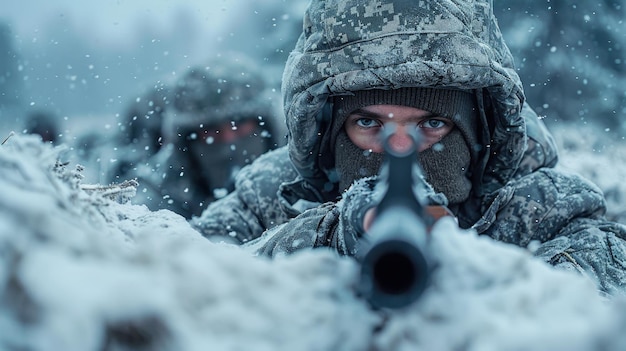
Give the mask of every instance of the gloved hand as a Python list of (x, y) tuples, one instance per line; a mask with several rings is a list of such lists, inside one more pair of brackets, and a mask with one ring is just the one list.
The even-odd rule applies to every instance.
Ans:
[[(357, 181), (345, 192), (343, 198), (344, 203), (342, 213), (342, 220), (355, 231), (359, 237), (365, 233), (371, 224), (375, 215), (375, 207), (381, 200), (385, 191), (384, 185), (379, 182), (379, 177), (376, 176), (368, 178), (364, 178)], [(420, 177), (417, 182), (415, 191), (421, 203), (425, 206), (447, 206), (448, 202), (444, 194), (440, 193), (436, 193), (433, 187), (425, 181), (423, 177)]]
[(376, 177), (360, 179), (345, 192), (342, 198), (337, 203), (328, 202), (306, 210), (287, 222), (268, 231), (256, 240), (245, 245), (258, 254), (272, 257), (277, 255), (293, 253), (304, 248), (326, 247), (335, 248), (340, 255), (354, 255), (357, 243), (363, 232), (363, 218), (367, 210), (379, 203), (374, 190), (376, 183)]
[(337, 204), (340, 214), (340, 218), (339, 223), (329, 242), (331, 246), (337, 248), (340, 253), (348, 255), (355, 255), (358, 241), (365, 233), (365, 226), (364, 226), (366, 214), (377, 205), (382, 197), (382, 192), (378, 191), (376, 185), (378, 181), (378, 175), (373, 177), (363, 178), (356, 181), (344, 193), (341, 200)]
[[(351, 255), (356, 253), (358, 240), (366, 233), (369, 226), (375, 217), (375, 211), (376, 207), (381, 200), (386, 190), (385, 184), (380, 182), (380, 176), (374, 176), (357, 180), (344, 194), (341, 201), (336, 204), (340, 211), (340, 219), (337, 227), (328, 243), (333, 247), (337, 248), (340, 253)], [(416, 182), (414, 191), (418, 194), (418, 198), (424, 206), (447, 206), (448, 202), (443, 193), (436, 193), (432, 186), (421, 177)]]
[[(307, 210), (289, 221), (268, 231), (260, 238), (250, 245), (259, 255), (274, 256), (281, 254), (289, 254), (304, 248), (323, 247), (334, 248), (339, 254), (352, 256), (356, 254), (359, 240), (366, 232), (364, 225), (366, 214), (373, 211), (384, 195), (385, 187), (379, 181), (379, 176), (359, 179), (345, 191), (341, 199), (336, 203), (329, 202)], [(422, 180), (418, 182), (416, 192), (425, 205), (447, 205), (447, 199), (440, 193), (435, 193), (432, 187)]]

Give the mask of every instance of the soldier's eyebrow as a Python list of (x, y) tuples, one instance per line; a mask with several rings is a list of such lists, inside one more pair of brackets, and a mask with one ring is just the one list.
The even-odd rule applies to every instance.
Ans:
[(362, 117), (372, 118), (372, 119), (384, 117), (388, 117), (388, 114), (387, 116), (376, 113), (362, 109), (358, 109), (351, 112), (350, 115), (358, 115)]
[[(376, 119), (379, 119), (385, 117), (389, 118), (389, 114), (383, 114), (377, 113), (360, 108), (351, 112), (350, 115), (357, 115), (361, 117)], [(430, 112), (428, 112), (428, 113), (422, 116), (416, 118), (421, 120), (426, 118), (435, 117), (439, 116), (434, 113)]]

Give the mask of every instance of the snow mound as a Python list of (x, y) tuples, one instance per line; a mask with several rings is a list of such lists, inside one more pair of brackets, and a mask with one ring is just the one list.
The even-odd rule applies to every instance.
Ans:
[(0, 321), (0, 349), (51, 350), (447, 350), (622, 350), (626, 348), (626, 338), (622, 333), (626, 320), (626, 299), (601, 299), (590, 281), (572, 273), (557, 271), (536, 259), (527, 250), (500, 243), (458, 229), (452, 220), (440, 221), (436, 226), (430, 250), (440, 260), (431, 284), (419, 301), (404, 310), (374, 310), (357, 296), (358, 265), (351, 258), (341, 258), (326, 250), (307, 251), (269, 261), (235, 246), (210, 242), (195, 232), (181, 216), (166, 210), (151, 212), (144, 206), (131, 203), (136, 184), (81, 185), (81, 166), (71, 169), (62, 163), (63, 151), (28, 136), (15, 136), (0, 147)]

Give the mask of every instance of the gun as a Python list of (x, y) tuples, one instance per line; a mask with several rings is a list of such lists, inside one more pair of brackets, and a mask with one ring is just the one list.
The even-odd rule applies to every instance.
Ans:
[(421, 171), (417, 159), (418, 148), (420, 137), (417, 131), (412, 129), (408, 134), (412, 140), (412, 144), (406, 151), (397, 151), (392, 148), (389, 141), (395, 132), (395, 126), (391, 125), (382, 135), (385, 154), (378, 185), (383, 187), (383, 196), (376, 208), (376, 216), (366, 234), (360, 239), (357, 257), (361, 267), (359, 290), (374, 308), (402, 308), (417, 300), (429, 284), (430, 275), (436, 260), (429, 255), (428, 247), (431, 227), (436, 219), (432, 206), (427, 210), (421, 203), (414, 191), (414, 184)]

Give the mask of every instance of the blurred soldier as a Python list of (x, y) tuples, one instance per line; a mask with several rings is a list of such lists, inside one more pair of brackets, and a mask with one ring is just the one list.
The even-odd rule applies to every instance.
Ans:
[(189, 69), (171, 90), (170, 104), (164, 109), (162, 131), (164, 146), (148, 161), (133, 168), (140, 184), (135, 203), (144, 203), (153, 210), (167, 208), (188, 218), (194, 215), (199, 215), (208, 203), (229, 193), (234, 187), (233, 178), (240, 169), (261, 154), (283, 144), (281, 128), (276, 122), (277, 99), (272, 99), (271, 89), (267, 86), (265, 78), (255, 65), (234, 55), (229, 55)]
[(126, 178), (138, 164), (145, 162), (159, 151), (164, 142), (161, 133), (164, 113), (170, 102), (169, 95), (169, 88), (163, 83), (158, 83), (141, 96), (137, 98), (131, 103), (126, 112), (120, 125), (120, 132), (117, 138), (119, 144), (117, 152), (117, 161), (114, 167), (109, 171), (113, 176), (113, 181), (117, 181), (121, 178)]

